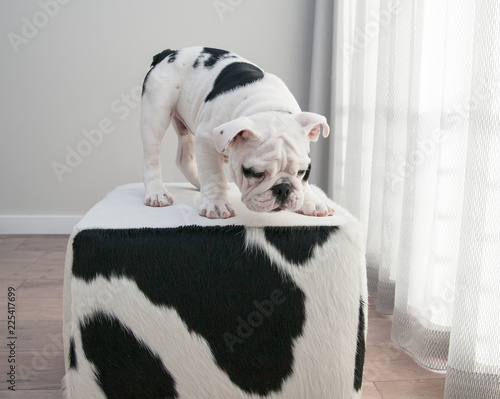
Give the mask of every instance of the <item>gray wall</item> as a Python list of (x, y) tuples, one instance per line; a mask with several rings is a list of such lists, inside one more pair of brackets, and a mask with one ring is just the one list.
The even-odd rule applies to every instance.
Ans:
[[(166, 48), (178, 48), (195, 45), (225, 48), (238, 53), (281, 77), (295, 95), (303, 108), (307, 108), (314, 7), (312, 0), (136, 0), (49, 0), (27, 1), (3, 0), (0, 4), (0, 56), (1, 64), (0, 87), (0, 178), (2, 187), (0, 197), (0, 233), (10, 232), (5, 220), (16, 220), (17, 216), (45, 217), (50, 224), (50, 216), (82, 215), (108, 192), (118, 185), (142, 181), (141, 170), (142, 148), (139, 131), (140, 89), (152, 56)], [(170, 129), (164, 141), (163, 166), (165, 181), (185, 181), (174, 163), (176, 144), (175, 133)]]

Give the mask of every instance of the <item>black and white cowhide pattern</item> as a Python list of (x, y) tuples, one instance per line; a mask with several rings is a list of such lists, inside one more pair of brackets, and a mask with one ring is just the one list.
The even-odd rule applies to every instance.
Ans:
[(359, 398), (361, 393), (366, 331), (366, 285), (363, 251), (346, 226), (245, 228), (241, 226), (185, 227), (167, 229), (85, 230), (74, 235), (72, 261), (70, 320), (65, 327), (67, 367), (65, 385), (67, 398), (147, 399), (152, 398), (215, 399), (256, 398), (316, 399)]

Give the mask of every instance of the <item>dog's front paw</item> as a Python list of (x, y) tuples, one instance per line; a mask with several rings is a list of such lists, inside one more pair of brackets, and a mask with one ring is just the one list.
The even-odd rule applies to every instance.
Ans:
[(145, 201), (144, 201), (146, 205), (154, 207), (163, 207), (168, 206), (173, 204), (174, 200), (172, 196), (169, 192), (163, 185), (164, 184), (159, 184), (152, 187), (146, 192)]
[(224, 200), (203, 200), (199, 208), (199, 214), (202, 216), (207, 217), (211, 219), (225, 219), (236, 216), (236, 213), (233, 207), (228, 201), (223, 199)]
[(315, 198), (306, 198), (301, 208), (296, 212), (309, 216), (320, 216), (318, 217), (332, 216), (335, 212), (332, 205), (326, 201), (324, 201), (318, 198), (314, 197)]

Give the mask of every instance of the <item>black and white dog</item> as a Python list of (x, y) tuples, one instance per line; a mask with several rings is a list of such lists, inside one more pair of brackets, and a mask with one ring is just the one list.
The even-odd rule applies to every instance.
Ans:
[(161, 181), (160, 145), (165, 132), (172, 121), (178, 136), (177, 164), (187, 179), (201, 190), (202, 198), (199, 213), (210, 218), (227, 218), (235, 215), (234, 207), (229, 203), (227, 196), (227, 184), (222, 165), (226, 162), (232, 179), (241, 191), (241, 199), (249, 209), (259, 212), (287, 210), (313, 216), (331, 216), (334, 211), (331, 203), (317, 197), (310, 188), (307, 181), (310, 172), (309, 143), (318, 139), (319, 135), (328, 136), (329, 128), (325, 117), (314, 113), (302, 112), (297, 102), (282, 80), (235, 54), (224, 50), (202, 47), (192, 47), (179, 50), (166, 50), (154, 57), (152, 67), (144, 81), (142, 102), (141, 131), (144, 149), (143, 173), (146, 192), (145, 203), (150, 206), (165, 206), (173, 204), (173, 198)]

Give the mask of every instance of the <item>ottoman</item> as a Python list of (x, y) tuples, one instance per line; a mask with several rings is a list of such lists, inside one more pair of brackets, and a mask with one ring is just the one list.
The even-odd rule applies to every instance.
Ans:
[(310, 217), (287, 212), (265, 214), (248, 211), (240, 201), (237, 186), (230, 185), (229, 196), (237, 212), (237, 217), (223, 220), (210, 220), (196, 214), (201, 195), (191, 185), (166, 184), (175, 199), (174, 205), (162, 209), (143, 205), (143, 184), (131, 184), (119, 187), (94, 206), (75, 227), (68, 244), (64, 281), (64, 306), (63, 325), (66, 375), (64, 379), (65, 393), (69, 399), (134, 398), (226, 399), (242, 398), (331, 399), (360, 397), (361, 391), (367, 320), (367, 289), (362, 227), (348, 212), (337, 206), (335, 215), (327, 218)]

